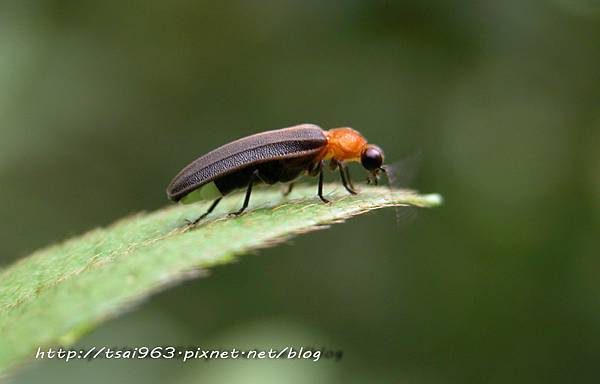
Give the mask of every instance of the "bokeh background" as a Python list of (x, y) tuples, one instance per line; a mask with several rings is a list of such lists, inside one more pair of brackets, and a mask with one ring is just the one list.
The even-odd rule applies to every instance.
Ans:
[(424, 192), (441, 192), (447, 201), (443, 208), (420, 212), (416, 221), (397, 227), (392, 209), (367, 215), (213, 270), (209, 278), (192, 280), (157, 294), (126, 314), (99, 327), (79, 342), (79, 346), (198, 345), (210, 347), (229, 346), (309, 345), (344, 351), (341, 361), (221, 361), (187, 363), (163, 361), (34, 362), (13, 376), (13, 383), (117, 382), (140, 383), (184, 382), (297, 382), (350, 383), (504, 383), (597, 382), (600, 377), (600, 265), (599, 252), (600, 184), (600, 4), (596, 0), (418, 1), (271, 1), (12, 1), (0, 2), (0, 133), (1, 265), (5, 266), (35, 249), (142, 210), (153, 210), (167, 204), (164, 190), (173, 175), (191, 159), (227, 141), (260, 131), (311, 121), (326, 128), (350, 125), (384, 147), (389, 160), (422, 151), (421, 167), (413, 186)]

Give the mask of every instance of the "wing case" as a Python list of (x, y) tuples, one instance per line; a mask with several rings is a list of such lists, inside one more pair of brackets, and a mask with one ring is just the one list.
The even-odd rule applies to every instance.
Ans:
[(323, 150), (327, 143), (327, 139), (323, 130), (318, 126), (311, 124), (302, 124), (296, 126), (264, 132), (245, 137), (224, 145), (200, 157), (187, 166), (172, 180), (167, 189), (167, 195), (172, 201), (177, 201), (190, 192), (218, 178), (251, 166), (274, 160), (287, 159), (311, 155)]

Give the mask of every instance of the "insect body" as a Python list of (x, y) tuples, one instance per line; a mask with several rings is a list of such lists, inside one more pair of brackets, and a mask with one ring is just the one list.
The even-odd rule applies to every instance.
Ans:
[(191, 203), (202, 200), (215, 199), (207, 212), (194, 221), (194, 225), (214, 209), (224, 196), (237, 189), (246, 188), (246, 193), (243, 205), (234, 215), (241, 214), (248, 206), (253, 185), (262, 182), (269, 185), (279, 182), (290, 184), (287, 193), (291, 192), (294, 180), (304, 174), (319, 177), (318, 195), (323, 202), (328, 202), (323, 195), (323, 174), (324, 162), (330, 160), (330, 170), (338, 169), (344, 186), (351, 194), (356, 194), (345, 163), (350, 161), (361, 162), (364, 168), (371, 172), (371, 179), (376, 183), (378, 174), (382, 170), (383, 152), (379, 147), (369, 144), (360, 133), (350, 128), (337, 128), (326, 131), (313, 124), (302, 124), (296, 126), (255, 134), (224, 145), (197, 159), (180, 171), (167, 188), (167, 194), (170, 200)]

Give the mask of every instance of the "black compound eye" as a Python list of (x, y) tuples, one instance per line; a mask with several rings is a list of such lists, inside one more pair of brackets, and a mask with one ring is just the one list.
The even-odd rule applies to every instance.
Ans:
[(373, 171), (380, 168), (383, 163), (383, 151), (378, 147), (374, 145), (368, 145), (366, 149), (363, 152), (361, 156), (361, 162), (364, 168), (370, 171)]

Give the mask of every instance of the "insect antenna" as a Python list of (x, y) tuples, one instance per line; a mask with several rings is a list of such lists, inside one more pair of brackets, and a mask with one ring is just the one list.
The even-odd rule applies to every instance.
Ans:
[[(402, 188), (410, 191), (410, 187), (416, 176), (421, 160), (422, 154), (420, 150), (411, 154), (405, 158), (394, 163), (382, 166), (380, 170), (385, 176), (387, 180), (387, 185), (390, 190), (394, 188)], [(401, 227), (416, 219), (418, 213), (417, 208), (413, 206), (408, 205), (404, 206), (395, 207), (396, 226)]]

